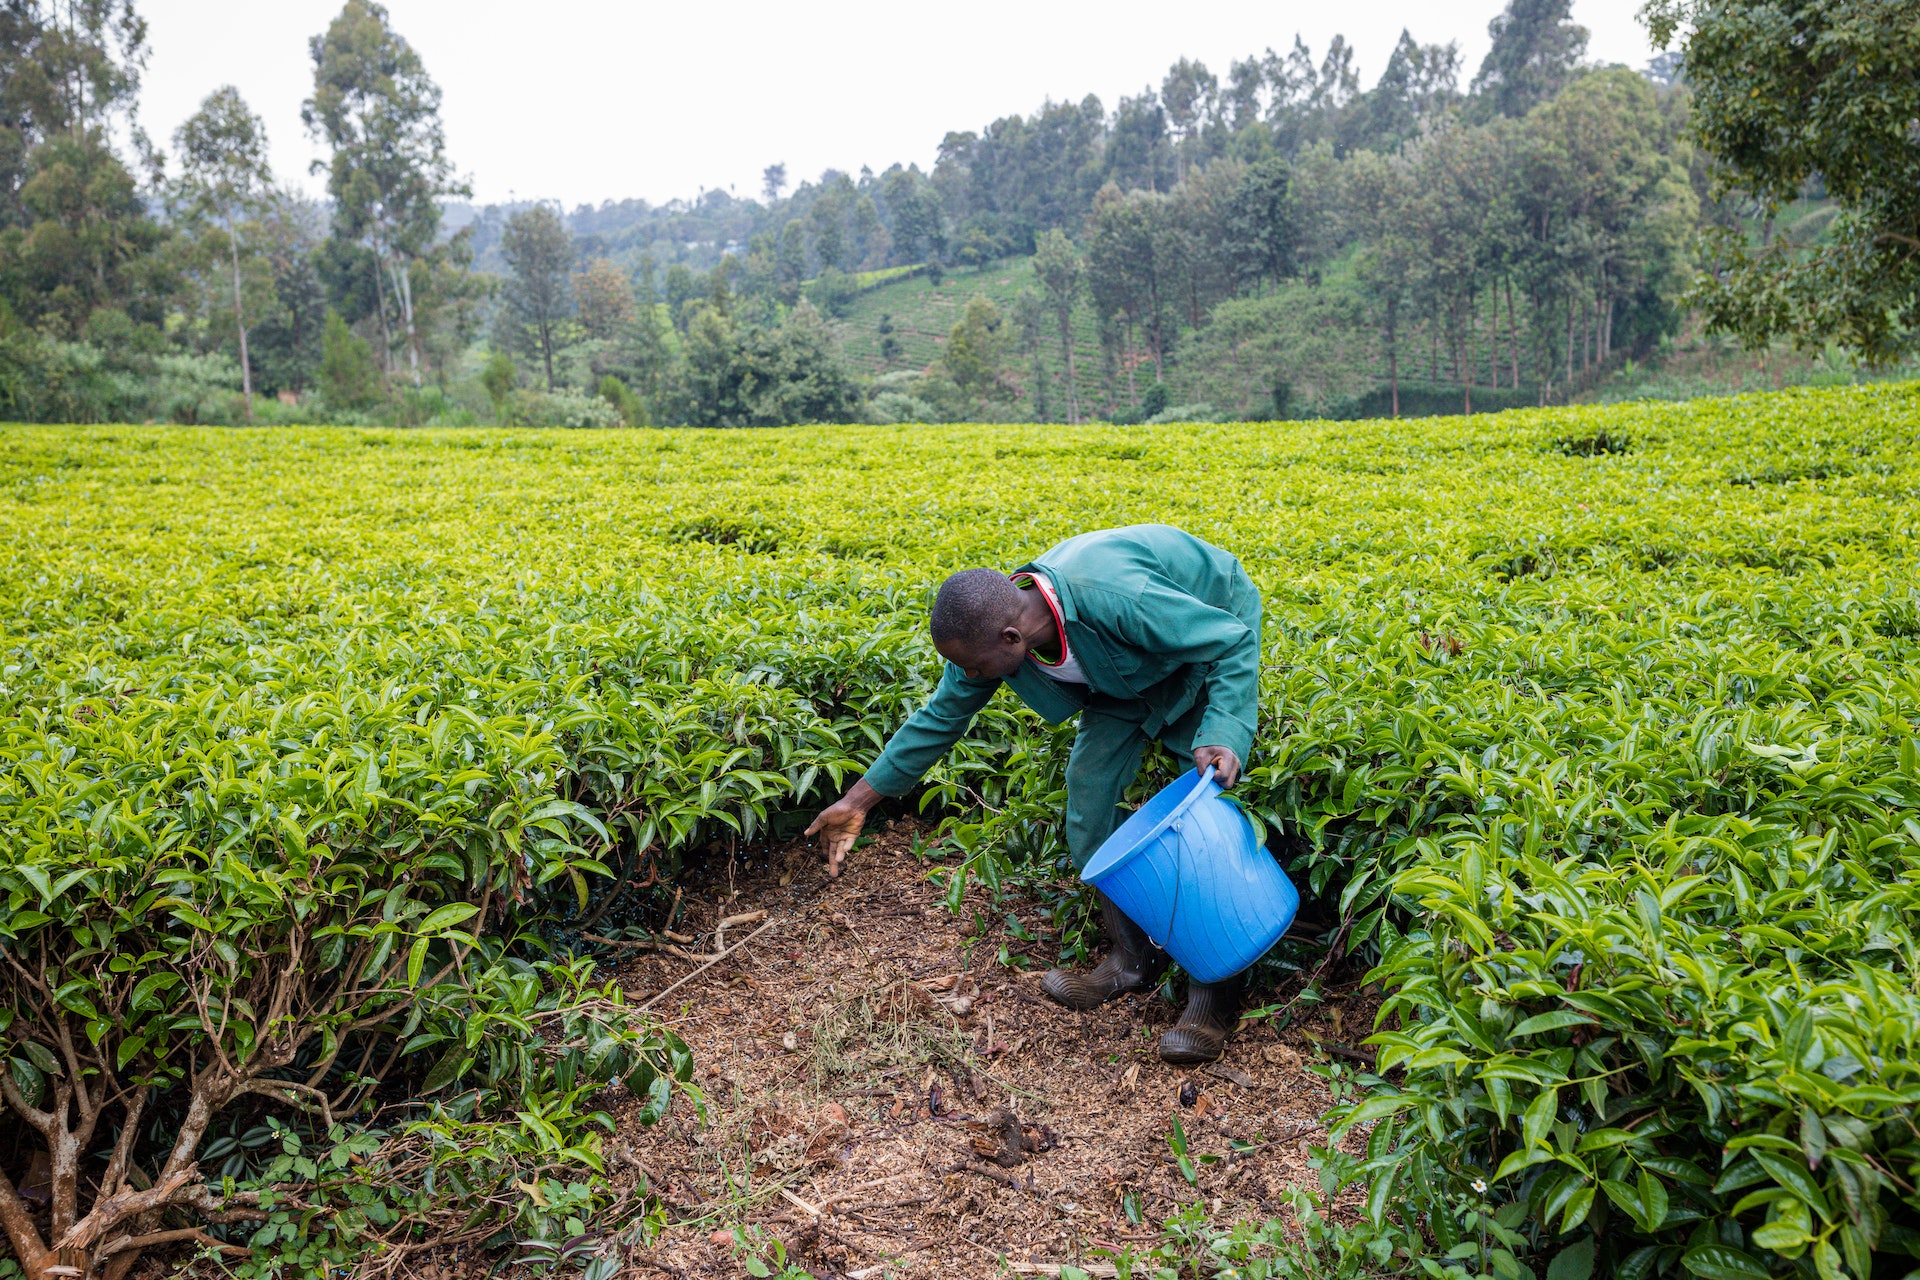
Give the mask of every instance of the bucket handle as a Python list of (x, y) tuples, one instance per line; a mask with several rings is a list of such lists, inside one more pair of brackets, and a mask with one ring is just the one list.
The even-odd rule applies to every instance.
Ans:
[[(1214, 778), (1216, 766), (1208, 765), (1199, 781), (1166, 818), (1160, 826), (1161, 832), (1174, 827), (1187, 810), (1203, 796), (1205, 786)], [(1183, 872), (1186, 853), (1184, 840), (1179, 845), (1179, 860), (1176, 864), (1175, 882), (1173, 899), (1169, 909), (1166, 926), (1162, 937), (1154, 940), (1157, 945), (1163, 948), (1170, 937), (1176, 918), (1184, 877)]]

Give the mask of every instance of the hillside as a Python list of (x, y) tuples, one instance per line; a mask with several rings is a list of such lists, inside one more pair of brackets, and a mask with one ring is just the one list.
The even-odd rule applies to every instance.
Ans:
[[(883, 379), (926, 370), (938, 361), (949, 333), (974, 295), (985, 296), (999, 309), (1008, 331), (1003, 370), (1016, 395), (1000, 415), (1009, 420), (1062, 419), (1065, 372), (1056, 323), (1049, 313), (1041, 324), (1038, 365), (1046, 382), (1044, 406), (1034, 396), (1034, 365), (1017, 326), (1019, 299), (1024, 292), (1042, 293), (1031, 258), (1008, 258), (977, 269), (950, 269), (938, 285), (923, 273), (882, 280), (854, 298), (832, 325), (847, 363), (863, 377)], [(1808, 386), (1832, 386), (1910, 378), (1920, 373), (1920, 357), (1878, 370), (1863, 368), (1836, 348), (1800, 351), (1784, 341), (1750, 351), (1728, 336), (1706, 334), (1698, 317), (1689, 315), (1678, 332), (1660, 342), (1648, 358), (1618, 360), (1572, 396), (1571, 403), (1688, 399)], [(1163, 370), (1173, 417), (1208, 416), (1261, 420), (1276, 417), (1269, 389), (1275, 373), (1310, 367), (1309, 343), (1297, 333), (1275, 333), (1268, 345), (1283, 349), (1269, 369), (1239, 370), (1202, 344), (1203, 327), (1177, 326)], [(1318, 377), (1347, 391), (1335, 399), (1297, 396), (1282, 417), (1353, 419), (1388, 415), (1390, 403), (1377, 349), (1363, 341), (1321, 360)], [(1082, 420), (1110, 417), (1132, 405), (1124, 365), (1116, 363), (1109, 383), (1093, 311), (1083, 301), (1073, 314), (1074, 354)], [(1315, 311), (1353, 306), (1354, 287), (1346, 263), (1337, 263), (1314, 283), (1290, 282), (1264, 300), (1264, 320), (1278, 331), (1289, 323), (1311, 327)], [(1454, 416), (1467, 411), (1462, 387), (1426, 365), (1425, 347), (1401, 369), (1401, 413), (1405, 417)], [(1471, 393), (1475, 412), (1535, 405), (1542, 396), (1537, 386), (1491, 388), (1481, 383)], [(1144, 395), (1156, 373), (1142, 338), (1133, 357), (1134, 397)], [(900, 347), (892, 360), (882, 358), (883, 321)], [(1339, 332), (1308, 335), (1324, 342)], [(1555, 389), (1549, 402), (1569, 402)]]
[[(1010, 332), (1006, 374), (1019, 391), (1008, 416), (1015, 419), (1039, 415), (1035, 405), (1031, 360), (1022, 352), (1017, 326), (1018, 302), (1023, 291), (1042, 292), (1030, 258), (1009, 258), (974, 269), (950, 269), (938, 285), (924, 274), (888, 282), (857, 296), (834, 326), (847, 360), (859, 373), (872, 377), (926, 368), (938, 360), (948, 335), (974, 295), (986, 296), (998, 308)], [(1074, 316), (1074, 356), (1082, 417), (1111, 414), (1127, 403), (1123, 370), (1117, 381), (1117, 396), (1110, 397), (1104, 384), (1098, 328), (1090, 309), (1081, 306)], [(1040, 350), (1051, 416), (1065, 416), (1059, 405), (1066, 381), (1056, 322), (1048, 315), (1041, 331)], [(882, 358), (880, 325), (888, 318), (901, 349), (891, 362)], [(1135, 373), (1142, 386), (1151, 380), (1151, 365)]]

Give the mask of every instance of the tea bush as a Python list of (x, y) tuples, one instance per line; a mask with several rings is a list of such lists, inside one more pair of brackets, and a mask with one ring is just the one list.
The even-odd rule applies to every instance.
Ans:
[[(507, 1143), (545, 1177), (591, 1182), (591, 1089), (622, 1076), (664, 1107), (681, 1054), (574, 961), (542, 959), (556, 920), (592, 902), (610, 872), (662, 868), (718, 836), (754, 838), (827, 798), (863, 766), (938, 675), (923, 623), (928, 588), (953, 568), (1014, 564), (1073, 531), (1149, 519), (1177, 523), (1240, 554), (1268, 597), (1262, 733), (1239, 794), (1338, 925), (1328, 942), (1373, 958), (1388, 998), (1376, 1039), (1383, 1081), (1333, 1119), (1369, 1132), (1365, 1159), (1327, 1155), (1329, 1178), (1366, 1181), (1379, 1227), (1442, 1245), (1424, 1264), (1458, 1273), (1857, 1277), (1918, 1242), (1910, 866), (1920, 854), (1915, 556), (1920, 387), (1883, 385), (1708, 402), (1536, 411), (1413, 423), (801, 429), (747, 433), (12, 428), (0, 432), (0, 894), (0, 1013), (8, 1106), (73, 1153), (74, 1187), (129, 1187), (71, 1207), (56, 1236), (161, 1187), (200, 1222), (280, 1214), (258, 1251), (331, 1248), (286, 1205), (351, 1200), (394, 1242), (448, 1224), (425, 1170), (482, 1167)], [(997, 701), (922, 793), (953, 818), (948, 890), (1054, 868), (1066, 730)], [(374, 1093), (412, 1105), (370, 1177), (347, 1155), (297, 1168), (264, 1158), (212, 1177), (226, 1104), (252, 1095), (310, 1151), (352, 1144)], [(525, 1233), (566, 1229), (539, 1201), (571, 1203), (561, 1191), (511, 1203)], [(167, 1123), (125, 1124), (138, 1105)]]

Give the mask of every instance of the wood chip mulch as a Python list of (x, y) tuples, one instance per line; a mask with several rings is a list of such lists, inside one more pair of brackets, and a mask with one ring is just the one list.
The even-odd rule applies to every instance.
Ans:
[[(1151, 1241), (1150, 1225), (1203, 1198), (1217, 1219), (1274, 1217), (1285, 1187), (1318, 1187), (1305, 1149), (1326, 1139), (1316, 1121), (1331, 1101), (1323, 1081), (1302, 1067), (1314, 1041), (1366, 1035), (1334, 1004), (1280, 1038), (1262, 1026), (1243, 1027), (1219, 1065), (1181, 1069), (1159, 1062), (1155, 1042), (1179, 1011), (1156, 994), (1127, 996), (1089, 1014), (1063, 1010), (1039, 993), (1046, 949), (1006, 935), (1007, 912), (1042, 933), (1033, 903), (1005, 900), (982, 939), (948, 912), (909, 848), (917, 825), (902, 818), (853, 855), (842, 878), (828, 880), (813, 851), (795, 843), (758, 868), (690, 893), (674, 928), (698, 940), (687, 954), (708, 952), (718, 920), (764, 909), (774, 927), (674, 992), (657, 1009), (692, 1048), (709, 1109), (705, 1125), (681, 1098), (660, 1125), (639, 1125), (639, 1101), (619, 1090), (611, 1150), (621, 1178), (644, 1173), (669, 1206), (674, 1225), (633, 1263), (675, 1276), (744, 1274), (732, 1229), (755, 1229), (819, 1277), (1003, 1276), (1003, 1263), (1074, 1263), (1095, 1250)], [(627, 952), (620, 977), (637, 1004), (697, 967), (681, 956)], [(1178, 1115), (1194, 1156), (1217, 1155), (1190, 1186), (1176, 1166), (1167, 1138)], [(1033, 951), (1026, 971), (997, 963), (1002, 945)], [(751, 932), (733, 925), (728, 944)], [(1256, 1148), (1232, 1155), (1234, 1139)]]

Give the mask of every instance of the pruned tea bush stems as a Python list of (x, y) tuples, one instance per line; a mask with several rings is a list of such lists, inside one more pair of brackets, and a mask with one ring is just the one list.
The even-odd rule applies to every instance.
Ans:
[[(500, 1230), (559, 1241), (606, 1209), (594, 1093), (622, 1079), (658, 1118), (689, 1071), (684, 1049), (564, 952), (613, 885), (674, 876), (692, 848), (766, 837), (853, 777), (938, 674), (923, 629), (927, 588), (955, 567), (1014, 564), (1073, 531), (1133, 521), (1173, 521), (1238, 553), (1267, 593), (1264, 723), (1240, 796), (1335, 926), (1326, 941), (1378, 964), (1380, 1080), (1332, 1119), (1368, 1136), (1364, 1159), (1328, 1153), (1326, 1177), (1367, 1183), (1378, 1253), (1456, 1274), (1866, 1278), (1920, 1244), (1910, 866), (1920, 854), (1920, 594), (1915, 587), (1920, 390), (1890, 385), (1736, 400), (1397, 423), (1222, 427), (835, 429), (709, 434), (21, 429), (0, 430), (0, 1046), (6, 1109), (51, 1159), (47, 1209), (0, 1182), (0, 1221), (24, 1265), (124, 1273), (142, 1240), (199, 1231), (239, 1267), (318, 1271), (355, 1249)], [(970, 884), (1053, 872), (1066, 730), (996, 702), (922, 795), (952, 821), (937, 870), (957, 905)]]

